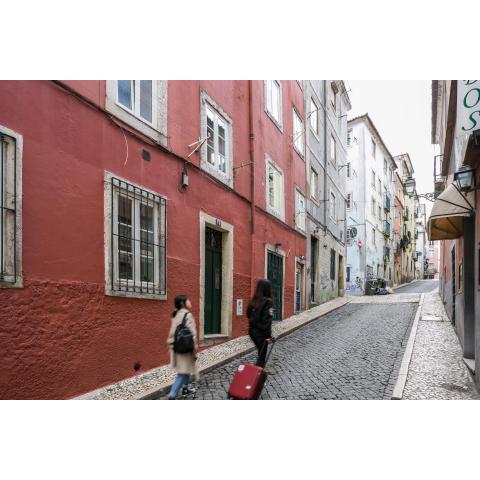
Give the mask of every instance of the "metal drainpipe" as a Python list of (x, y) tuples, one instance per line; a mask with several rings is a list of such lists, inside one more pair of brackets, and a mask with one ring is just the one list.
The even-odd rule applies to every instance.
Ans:
[(324, 109), (324, 172), (324, 232), (324, 237), (326, 236), (327, 230), (327, 204), (329, 199), (327, 189), (328, 166), (327, 149), (327, 99), (327, 80), (323, 80), (324, 88), (323, 97)]
[(249, 79), (248, 84), (249, 106), (249, 154), (251, 165), (251, 173), (250, 177), (251, 183), (251, 295), (253, 296), (255, 289), (255, 212), (255, 174), (254, 151), (253, 113), (253, 81)]

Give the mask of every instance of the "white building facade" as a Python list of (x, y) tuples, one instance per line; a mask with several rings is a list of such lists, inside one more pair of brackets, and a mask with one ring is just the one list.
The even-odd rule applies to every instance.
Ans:
[(366, 114), (348, 121), (348, 138), (347, 195), (347, 250), (346, 273), (346, 291), (352, 295), (364, 295), (367, 280), (373, 277), (380, 277), (386, 280), (388, 285), (392, 284), (394, 271), (393, 248), (393, 173), (397, 167), (395, 161), (385, 145), (378, 131), (369, 116)]

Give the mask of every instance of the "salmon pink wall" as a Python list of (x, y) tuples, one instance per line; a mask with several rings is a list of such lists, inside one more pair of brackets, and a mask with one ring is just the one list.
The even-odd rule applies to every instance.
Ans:
[[(165, 344), (174, 295), (186, 292), (193, 300), (195, 318), (199, 316), (200, 231), (199, 215), (203, 211), (234, 226), (234, 276), (233, 297), (248, 301), (252, 276), (251, 240), (250, 167), (240, 168), (235, 176), (234, 192), (195, 167), (189, 166), (190, 186), (185, 194), (179, 184), (184, 161), (123, 132), (102, 113), (52, 82), (42, 81), (0, 82), (0, 124), (23, 135), (23, 262), (24, 288), (0, 290), (0, 349), (3, 353), (0, 374), (0, 398), (68, 398), (129, 377), (168, 362), (168, 351)], [(168, 199), (167, 301), (111, 297), (104, 294), (104, 174), (105, 170), (159, 193)], [(291, 149), (292, 101), (303, 115), (302, 92), (296, 82), (284, 82), (284, 135), (280, 133), (263, 111), (263, 81), (254, 81), (253, 86), (255, 141), (256, 200), (261, 208), (265, 207), (265, 171), (264, 154), (267, 150), (282, 167), (286, 175), (286, 226), (258, 211), (256, 218), (254, 277), (264, 277), (264, 243), (282, 242), (282, 248), (289, 251), (285, 274), (285, 315), (292, 314), (293, 308), (295, 255), (305, 255), (305, 238), (293, 229), (293, 189), (295, 184), (305, 186), (304, 161)], [(233, 119), (234, 166), (249, 162), (248, 81), (175, 81), (168, 84), (168, 148), (181, 157), (189, 155), (188, 145), (200, 136), (200, 91), (205, 90)], [(105, 81), (67, 81), (67, 85), (103, 108), (105, 104)], [(237, 317), (234, 302), (232, 326), (234, 336), (245, 334), (248, 328), (245, 316)], [(151, 161), (142, 160), (142, 149), (150, 151)], [(193, 155), (192, 163), (199, 166), (199, 156)]]

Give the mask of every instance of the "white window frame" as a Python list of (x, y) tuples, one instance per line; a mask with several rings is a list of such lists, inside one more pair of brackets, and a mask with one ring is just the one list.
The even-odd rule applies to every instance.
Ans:
[[(295, 227), (302, 232), (306, 232), (306, 198), (302, 191), (297, 187), (295, 189)], [(302, 200), (303, 207), (302, 209), (300, 204)]]
[[(284, 221), (285, 213), (285, 206), (284, 183), (284, 175), (282, 170), (273, 160), (268, 154), (265, 154), (266, 172), (265, 182), (266, 202), (266, 210), (273, 215)], [(276, 176), (277, 174), (280, 180), (277, 184), (274, 180), (274, 195), (276, 199), (278, 194), (279, 205), (279, 209), (274, 208), (270, 204), (270, 197), (269, 174), (270, 168), (272, 168)], [(280, 192), (276, 192), (275, 185), (280, 185), (281, 190)], [(276, 201), (273, 203), (277, 203)]]
[(373, 217), (376, 218), (376, 202), (375, 198), (372, 197), (372, 208), (371, 212)]
[(347, 162), (346, 167), (346, 174), (347, 178), (351, 178), (351, 162)]
[(293, 143), (294, 149), (303, 159), (304, 155), (305, 147), (304, 137), (305, 131), (304, 124), (303, 120), (300, 115), (294, 107), (293, 110)]
[(374, 226), (372, 229), (372, 245), (376, 246), (376, 232)]
[[(165, 146), (167, 145), (167, 98), (168, 80), (152, 80), (152, 122), (149, 122), (139, 115), (139, 106), (131, 109), (123, 105), (118, 102), (118, 80), (106, 80), (106, 97), (105, 108), (121, 120), (155, 141)], [(135, 86), (137, 83), (139, 91), (139, 81), (133, 81)], [(132, 93), (138, 88), (134, 86)], [(140, 98), (137, 94), (136, 98)]]
[[(282, 83), (278, 80), (264, 80), (264, 96), (265, 100), (264, 104), (265, 112), (278, 128), (279, 127), (281, 131), (283, 128), (283, 108), (282, 103), (283, 94)], [(278, 118), (276, 118), (273, 109), (273, 85), (278, 86)]]
[(217, 130), (218, 118), (221, 118), (226, 125), (225, 152), (225, 172), (221, 171), (217, 166), (218, 144), (218, 137), (214, 137), (214, 143), (215, 157), (216, 161), (214, 165), (209, 162), (207, 156), (207, 141), (204, 142), (201, 148), (201, 159), (200, 164), (201, 168), (233, 189), (233, 124), (232, 120), (224, 110), (204, 91), (201, 92), (201, 105), (200, 112), (201, 118), (200, 125), (201, 129), (200, 136), (205, 139), (207, 138), (207, 111), (209, 110), (215, 114), (215, 127)]
[(316, 102), (312, 96), (310, 100), (309, 124), (312, 131), (318, 139), (319, 131), (319, 108)]
[(330, 101), (333, 112), (336, 113), (337, 111), (337, 102), (336, 97), (338, 93), (338, 90), (334, 82), (330, 82)]
[(376, 188), (376, 175), (374, 170), (372, 168), (371, 175), (371, 185), (375, 191)]
[(381, 196), (382, 192), (382, 182), (380, 178), (378, 178), (378, 192)]
[[(104, 194), (105, 270), (105, 294), (111, 296), (163, 300), (167, 300), (167, 204), (165, 204), (165, 225), (160, 225), (159, 220), (159, 203), (140, 194), (132, 189), (128, 189), (128, 196), (132, 203), (132, 208), (136, 209), (135, 215), (138, 219), (132, 227), (134, 229), (133, 238), (140, 239), (140, 204), (148, 204), (154, 207), (154, 238), (157, 245), (154, 257), (160, 261), (160, 236), (164, 234), (165, 242), (165, 250), (164, 263), (155, 268), (153, 282), (140, 281), (140, 271), (141, 257), (139, 245), (134, 249), (133, 268), (133, 280), (119, 279), (118, 251), (118, 221), (114, 221), (112, 231), (112, 219), (118, 218), (118, 200), (121, 195), (120, 190), (127, 192), (127, 188), (116, 188), (112, 193), (112, 178), (117, 179), (143, 191), (159, 197), (167, 202), (166, 197), (131, 181), (105, 171), (104, 179), (105, 185)], [(161, 276), (165, 279), (164, 293), (144, 292), (148, 289), (160, 288)], [(135, 282), (135, 286), (131, 285), (132, 290), (127, 291), (120, 289), (128, 284)]]
[(350, 147), (352, 144), (353, 128), (348, 128), (347, 131), (347, 147)]
[(331, 134), (330, 137), (330, 161), (335, 168), (337, 165), (337, 146), (335, 138), (333, 134)]
[(150, 80), (152, 83), (152, 96), (151, 100), (152, 108), (152, 120), (150, 121), (141, 115), (140, 110), (141, 101), (140, 100), (140, 84), (141, 80), (130, 80), (130, 88), (132, 95), (132, 108), (129, 108), (121, 103), (118, 97), (118, 80), (115, 81), (117, 82), (116, 101), (117, 105), (122, 108), (129, 112), (142, 121), (155, 128), (156, 126), (156, 104), (155, 99), (157, 96), (157, 85), (155, 80)]
[[(0, 211), (0, 221), (4, 221), (4, 264), (6, 272), (3, 281), (0, 281), (0, 288), (23, 288), (22, 249), (22, 180), (23, 148), (23, 137), (24, 136), (0, 124), (0, 134), (6, 136), (5, 141), (8, 145), (5, 147), (0, 143), (1, 148), (4, 148), (4, 167), (3, 178), (4, 206), (15, 209), (15, 214), (13, 218), (7, 214), (3, 217)], [(15, 141), (15, 149), (13, 149), (13, 143), (11, 139)], [(16, 194), (16, 197), (13, 196), (13, 190)], [(15, 170), (12, 169), (15, 164)]]
[(350, 211), (352, 209), (353, 193), (351, 192), (349, 193), (347, 193), (346, 202), (346, 209)]
[(331, 190), (330, 189), (329, 202), (329, 216), (331, 220), (335, 223), (337, 223), (336, 212), (337, 214), (337, 199), (335, 193)]
[[(311, 168), (310, 180), (311, 190), (311, 197), (314, 202), (318, 203), (319, 199), (319, 176), (317, 171), (312, 167)], [(313, 178), (316, 178), (315, 185), (314, 184)]]

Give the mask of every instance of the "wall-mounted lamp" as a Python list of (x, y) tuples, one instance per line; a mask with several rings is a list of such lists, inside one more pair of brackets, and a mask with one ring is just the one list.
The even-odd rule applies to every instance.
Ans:
[(454, 175), (454, 181), (457, 182), (457, 185), (460, 190), (466, 192), (470, 190), (474, 189), (474, 170), (467, 166), (463, 165), (459, 169)]
[(410, 196), (413, 195), (414, 191), (415, 191), (416, 183), (415, 179), (411, 177), (409, 177), (405, 180), (404, 185), (405, 193)]
[(189, 178), (187, 168), (187, 162), (184, 163), (184, 168), (182, 172), (181, 179), (181, 184), (183, 189), (185, 190), (188, 188), (189, 184)]

